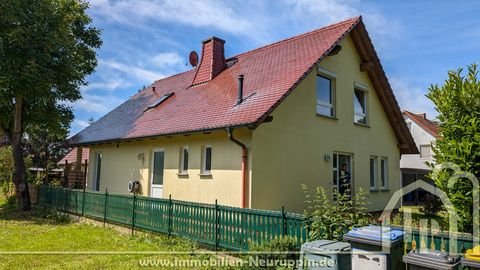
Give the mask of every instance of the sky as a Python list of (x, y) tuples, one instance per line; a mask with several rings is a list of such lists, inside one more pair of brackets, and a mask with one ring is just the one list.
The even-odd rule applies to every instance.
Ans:
[(361, 14), (401, 108), (415, 112), (426, 112), (429, 119), (437, 116), (433, 105), (425, 96), (431, 84), (443, 84), (449, 70), (455, 70), (473, 63), (480, 63), (480, 1), (414, 0), (397, 1), (337, 0), (206, 0), (193, 1), (179, 0), (91, 0), (88, 13), (93, 19), (92, 25), (102, 30), (103, 45), (97, 52), (98, 65), (96, 71), (87, 78), (88, 85), (81, 88), (83, 99), (72, 104), (75, 114), (70, 134), (74, 135), (87, 126), (90, 118), (97, 120), (154, 81), (190, 69), (188, 58), (190, 50), (201, 51), (201, 41), (212, 35), (226, 40), (224, 54), (228, 57), (286, 38), (319, 28)]

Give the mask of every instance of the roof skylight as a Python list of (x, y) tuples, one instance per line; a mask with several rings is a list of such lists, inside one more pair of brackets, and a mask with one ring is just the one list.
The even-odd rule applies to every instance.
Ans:
[(169, 98), (174, 95), (174, 92), (170, 92), (172, 93), (168, 93), (164, 95), (163, 96), (153, 103), (147, 106), (147, 108), (143, 111), (146, 111), (150, 109), (154, 108), (158, 106), (162, 103)]

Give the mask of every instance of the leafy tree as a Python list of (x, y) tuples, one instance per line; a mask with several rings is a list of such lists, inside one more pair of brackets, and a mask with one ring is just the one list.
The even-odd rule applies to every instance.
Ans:
[[(441, 164), (447, 162), (453, 163), (459, 166), (461, 170), (471, 173), (478, 178), (480, 177), (480, 83), (478, 80), (478, 71), (476, 63), (468, 66), (468, 72), (466, 76), (463, 75), (463, 69), (448, 72), (448, 78), (442, 86), (434, 85), (430, 86), (427, 96), (434, 104), (436, 109), (439, 113), (438, 118), (440, 125), (441, 139), (437, 140), (433, 145), (434, 159), (437, 164)], [(463, 231), (472, 232), (472, 205), (473, 200), (472, 195), (473, 187), (470, 180), (466, 179), (457, 182), (453, 188), (448, 188), (448, 182), (455, 172), (446, 170), (432, 176), (436, 186), (443, 190), (448, 196), (460, 218), (458, 229)]]
[(64, 118), (58, 118), (59, 123), (65, 122), (65, 125), (50, 127), (42, 123), (31, 126), (25, 131), (26, 134), (24, 142), (25, 146), (25, 154), (31, 157), (32, 166), (38, 168), (43, 168), (45, 170), (41, 178), (47, 178), (48, 181), (49, 172), (53, 169), (57, 167), (57, 162), (68, 153), (68, 148), (65, 144), (68, 134), (68, 124), (70, 120), (69, 116)]
[(1, 0), (0, 5), (1, 14), (0, 19), (0, 131), (5, 134), (9, 143), (12, 147), (12, 155), (14, 163), (13, 181), (15, 185), (20, 209), (25, 210), (30, 209), (30, 199), (26, 182), (26, 170), (23, 157), (25, 132), (41, 123), (56, 130), (69, 125), (73, 117), (71, 107), (67, 104), (81, 98), (79, 87), (86, 84), (85, 77), (93, 72), (97, 64), (95, 49), (101, 47), (100, 31), (90, 25), (92, 20), (86, 13), (88, 4), (80, 0)]
[(4, 193), (4, 194), (9, 192), (9, 188), (12, 176), (13, 168), (13, 161), (12, 156), (11, 147), (0, 147), (0, 192)]

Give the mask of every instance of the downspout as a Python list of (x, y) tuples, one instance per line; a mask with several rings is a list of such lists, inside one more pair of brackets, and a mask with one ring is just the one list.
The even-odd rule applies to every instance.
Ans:
[(242, 148), (242, 163), (241, 167), (242, 175), (242, 197), (241, 202), (242, 208), (245, 208), (246, 206), (245, 202), (246, 192), (247, 171), (248, 153), (248, 151), (246, 145), (234, 138), (233, 133), (233, 129), (229, 127), (229, 128), (226, 129), (228, 136), (229, 139), (236, 144)]

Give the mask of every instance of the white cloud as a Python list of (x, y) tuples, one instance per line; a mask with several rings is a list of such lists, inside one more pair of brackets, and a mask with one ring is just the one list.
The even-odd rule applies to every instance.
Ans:
[(126, 80), (118, 78), (103, 78), (106, 76), (99, 76), (102, 77), (100, 80), (96, 80), (95, 82), (90, 83), (81, 90), (86, 91), (97, 90), (104, 91), (110, 91), (110, 92), (122, 87), (125, 87), (131, 85)]
[(74, 110), (81, 110), (88, 113), (104, 114), (110, 111), (120, 104), (122, 101), (121, 99), (115, 96), (111, 95), (102, 96), (98, 95), (93, 95), (83, 94), (83, 98), (80, 100), (72, 104)]
[(397, 78), (390, 78), (389, 80), (398, 102), (402, 110), (406, 110), (410, 111), (414, 113), (427, 113), (427, 117), (430, 119), (434, 119), (438, 114), (434, 108), (433, 104), (425, 95), (427, 90), (420, 87), (414, 85), (410, 83), (405, 80)]
[(115, 60), (99, 60), (100, 65), (104, 65), (106, 67), (120, 72), (127, 76), (131, 76), (142, 81), (148, 82), (152, 82), (161, 78), (165, 77), (165, 75), (142, 67), (123, 63)]
[(322, 23), (334, 23), (340, 20), (359, 15), (359, 11), (351, 5), (354, 3), (359, 1), (325, 0), (291, 0), (287, 2), (295, 7), (293, 10), (298, 17), (303, 16), (315, 17), (315, 21), (322, 21)]
[(387, 18), (378, 11), (366, 6), (361, 0), (288, 0), (287, 3), (293, 7), (294, 20), (303, 22), (307, 24), (321, 26), (333, 23), (356, 16), (362, 15), (368, 31), (376, 46), (383, 47), (391, 42), (400, 38), (402, 32), (402, 28), (399, 22), (391, 18)]
[(170, 68), (185, 64), (185, 60), (176, 53), (172, 52), (168, 52), (166, 53), (160, 53), (152, 57), (151, 62), (157, 66), (162, 69), (166, 68)]
[(151, 20), (170, 23), (174, 22), (196, 27), (208, 27), (218, 29), (227, 32), (240, 34), (255, 30), (255, 25), (245, 17), (242, 18), (227, 2), (220, 2), (215, 0), (195, 1), (161, 0), (129, 0), (119, 1), (97, 0), (91, 0), (91, 12), (108, 20), (112, 20), (119, 23), (133, 25), (147, 20)]
[(72, 124), (72, 126), (79, 129), (83, 129), (89, 126), (90, 125), (88, 121), (86, 121), (79, 119), (75, 119)]

